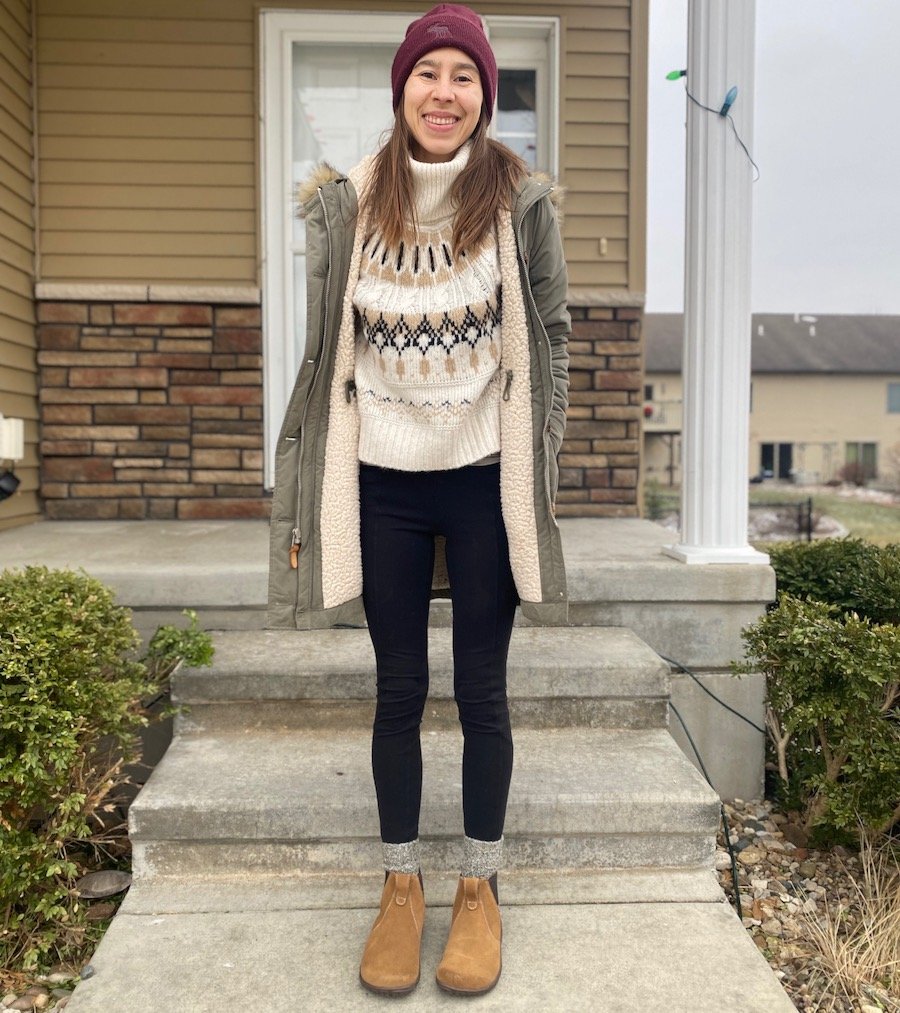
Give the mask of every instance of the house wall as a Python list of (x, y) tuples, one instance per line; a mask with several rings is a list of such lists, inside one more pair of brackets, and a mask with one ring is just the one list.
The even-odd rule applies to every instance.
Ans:
[(38, 497), (38, 386), (35, 356), (36, 341), (33, 296), (34, 268), (34, 193), (32, 103), (32, 6), (30, 0), (0, 0), (0, 414), (25, 419), (25, 459), (14, 466), (21, 483), (16, 493), (0, 503), (0, 530), (32, 521), (40, 516)]
[[(140, 369), (143, 352), (113, 339), (140, 337), (116, 328), (117, 306), (144, 300), (185, 307), (199, 301), (214, 315), (228, 303), (257, 301), (261, 267), (258, 122), (258, 21), (261, 4), (250, 0), (148, 0), (137, 8), (126, 0), (42, 0), (37, 25), (41, 224), (38, 293), (42, 321), (80, 327), (75, 347), (45, 347), (45, 353), (68, 352), (66, 361), (42, 352), (43, 384), (58, 390), (78, 371), (115, 364), (95, 356), (137, 353), (123, 369)], [(478, 6), (482, 14), (558, 15), (561, 22), (560, 167), (566, 194), (564, 233), (573, 308), (573, 407), (563, 469), (560, 514), (637, 514), (642, 307), (645, 278), (645, 225), (647, 0), (541, 4), (496, 0)], [(54, 457), (93, 457), (107, 440), (95, 433), (86, 454), (70, 450), (84, 438), (59, 432), (44, 445), (45, 479), (61, 512), (72, 490), (52, 485), (54, 470), (74, 471), (77, 463), (52, 464)], [(157, 375), (156, 396), (173, 405), (176, 368), (187, 386), (209, 386), (212, 350)], [(106, 373), (107, 380), (133, 404), (147, 403), (138, 373)], [(177, 439), (159, 454), (167, 467), (184, 470)], [(330, 10), (373, 10), (364, 0), (333, 0)], [(420, 14), (427, 4), (398, 0), (385, 9)], [(321, 2), (278, 4), (280, 9), (323, 9)], [(90, 406), (87, 387), (66, 403)], [(248, 474), (245, 488), (260, 498), (266, 493)], [(111, 481), (134, 485), (122, 467)], [(90, 334), (95, 315), (105, 334)], [(120, 496), (118, 510), (137, 510)], [(183, 374), (187, 369), (199, 373), (194, 383)], [(197, 484), (192, 470), (185, 482)]]
[[(803, 480), (813, 483), (835, 479), (846, 460), (846, 442), (872, 442), (877, 443), (879, 478), (893, 478), (900, 467), (900, 413), (887, 412), (888, 383), (900, 383), (900, 375), (753, 374), (748, 453), (750, 475), (758, 474), (761, 464), (761, 443), (793, 443), (793, 466)], [(669, 485), (669, 453), (667, 439), (645, 424), (643, 465), (646, 478)], [(682, 382), (679, 374), (647, 373), (646, 383), (654, 386), (654, 402), (682, 400)], [(675, 485), (681, 483), (679, 468), (675, 473)]]

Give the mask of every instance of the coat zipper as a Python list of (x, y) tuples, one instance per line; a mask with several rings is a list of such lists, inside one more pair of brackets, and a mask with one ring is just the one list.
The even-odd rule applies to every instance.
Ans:
[[(300, 526), (301, 496), (301, 478), (306, 429), (306, 421), (309, 408), (310, 397), (315, 387), (322, 360), (325, 352), (325, 344), (328, 332), (328, 300), (333, 258), (330, 222), (321, 186), (316, 190), (322, 207), (326, 228), (328, 259), (324, 288), (323, 332), (319, 350), (301, 420), (300, 441), (297, 475), (297, 502), (295, 516), (295, 526), (292, 530), (292, 538), (290, 550), (290, 566), (298, 570), (298, 558), (301, 547)], [(313, 499), (313, 517), (315, 514), (315, 503)]]
[(505, 376), (505, 383), (502, 395), (503, 401), (508, 401), (510, 397), (510, 392), (513, 376), (513, 370), (507, 370)]

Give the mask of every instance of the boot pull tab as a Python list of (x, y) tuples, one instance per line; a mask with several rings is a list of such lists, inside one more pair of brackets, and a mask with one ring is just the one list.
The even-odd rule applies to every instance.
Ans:
[(396, 877), (396, 886), (394, 899), (396, 904), (402, 907), (407, 903), (410, 885), (411, 876), (408, 874), (401, 874)]
[(465, 877), (464, 882), (465, 894), (467, 909), (475, 911), (478, 906), (478, 879), (474, 877)]

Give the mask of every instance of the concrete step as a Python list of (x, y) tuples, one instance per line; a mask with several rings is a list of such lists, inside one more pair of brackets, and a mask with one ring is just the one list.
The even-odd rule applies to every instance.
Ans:
[[(163, 901), (145, 913), (129, 913), (129, 900), (113, 922), (91, 961), (96, 973), (77, 987), (66, 1013), (155, 1013), (181, 1009), (194, 1013), (264, 1009), (270, 1013), (339, 1013), (385, 1009), (385, 999), (366, 992), (358, 982), (359, 958), (376, 910), (381, 885), (373, 878), (366, 908), (311, 909), (297, 906), (296, 896), (266, 887), (254, 903), (247, 903), (248, 886), (232, 909), (183, 912)], [(603, 1010), (618, 1013), (792, 1013), (794, 1007), (763, 957), (728, 904), (704, 902), (505, 905), (501, 894), (503, 917), (503, 974), (495, 989), (477, 1000), (479, 1010), (556, 1011)], [(460, 1010), (460, 998), (442, 994), (433, 980), (449, 927), (452, 890), (440, 898), (429, 893), (423, 941), (421, 979), (416, 991), (404, 1001), (405, 1008), (431, 1011)]]
[[(186, 708), (177, 725), (180, 731), (236, 730), (251, 727), (283, 728), (371, 726), (375, 683), (375, 658), (367, 630), (346, 629), (319, 631), (224, 631), (212, 634), (216, 652), (212, 667), (180, 670), (173, 679), (173, 698)], [(510, 645), (508, 679), (511, 716), (516, 727), (546, 727), (576, 725), (636, 728), (666, 727), (669, 667), (630, 630), (619, 628), (522, 628), (515, 629)], [(429, 631), (430, 718), (446, 727), (458, 723), (452, 697), (453, 667), (450, 629), (442, 628)]]
[[(369, 730), (302, 729), (228, 732), (178, 736), (130, 809), (130, 822), (136, 874), (181, 874), (202, 871), (366, 870), (380, 868), (379, 828), (372, 781)], [(516, 757), (505, 826), (508, 865), (515, 868), (590, 868), (662, 866), (712, 868), (720, 799), (686, 759), (666, 729), (638, 730), (573, 728), (552, 730), (519, 729), (515, 736)], [(423, 735), (424, 791), (420, 826), (428, 869), (458, 869), (462, 831), (461, 794), (461, 732), (433, 730)]]
[[(269, 910), (274, 903), (305, 909), (371, 907), (381, 874), (378, 870), (354, 871), (303, 872), (296, 869), (276, 873), (240, 872), (137, 877), (120, 910), (133, 914), (161, 914)], [(707, 869), (664, 867), (628, 869), (566, 869), (504, 868), (498, 879), (503, 906), (572, 903), (682, 902), (712, 902), (726, 899), (714, 871)], [(428, 906), (445, 906), (452, 903), (459, 869), (436, 869), (425, 861), (423, 876)]]

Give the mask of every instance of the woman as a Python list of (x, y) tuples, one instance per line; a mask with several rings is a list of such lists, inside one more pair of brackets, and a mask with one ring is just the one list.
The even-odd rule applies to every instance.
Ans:
[(449, 589), (453, 604), (454, 687), (463, 733), (464, 855), (447, 945), (436, 975), (442, 989), (462, 994), (486, 993), (499, 979), (501, 922), (496, 887), (513, 753), (506, 694), (506, 662), (515, 609), (544, 624), (566, 622), (565, 572), (553, 510), (568, 391), (566, 272), (551, 185), (529, 175), (522, 160), (486, 135), (497, 89), (497, 66), (479, 17), (467, 7), (442, 3), (411, 24), (392, 64), (395, 122), (387, 144), (344, 177), (325, 167), (298, 194), (307, 221), (308, 313), (307, 353), (279, 437), (272, 525), (269, 626), (298, 628), (359, 624), (364, 613), (377, 656), (377, 699), (371, 752), (386, 872), (381, 907), (364, 949), (359, 978), (369, 990), (391, 994), (409, 993), (419, 980), (419, 953), (424, 910), (418, 836), (422, 775), (419, 729), (428, 687), (427, 632), (430, 598)]

